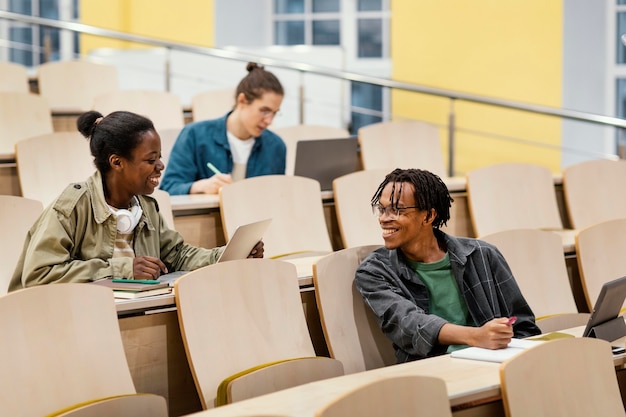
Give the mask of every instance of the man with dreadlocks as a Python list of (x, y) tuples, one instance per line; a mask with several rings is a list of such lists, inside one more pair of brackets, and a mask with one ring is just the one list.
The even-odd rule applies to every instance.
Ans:
[(446, 186), (438, 176), (427, 171), (416, 169), (397, 169), (386, 176), (371, 200), (373, 212), (380, 224), (385, 245), (368, 256), (357, 269), (355, 283), (366, 303), (373, 311), (383, 331), (393, 342), (398, 363), (444, 354), (468, 345), (492, 349), (506, 348), (512, 337), (521, 338), (540, 333), (531, 310), (524, 298), (503, 256), (495, 246), (476, 239), (450, 236), (439, 229), (450, 219), (451, 198)]

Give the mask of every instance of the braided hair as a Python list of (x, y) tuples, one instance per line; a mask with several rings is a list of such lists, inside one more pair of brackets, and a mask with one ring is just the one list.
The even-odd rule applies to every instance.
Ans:
[(384, 188), (390, 183), (392, 183), (392, 199), (391, 203), (392, 207), (396, 207), (401, 197), (404, 183), (408, 183), (413, 184), (415, 205), (419, 210), (426, 210), (430, 212), (433, 208), (436, 216), (432, 224), (433, 228), (439, 228), (447, 223), (450, 218), (450, 208), (453, 201), (445, 184), (440, 177), (426, 170), (414, 169), (397, 169), (386, 175), (384, 180), (379, 186), (371, 200), (372, 205), (379, 203)]

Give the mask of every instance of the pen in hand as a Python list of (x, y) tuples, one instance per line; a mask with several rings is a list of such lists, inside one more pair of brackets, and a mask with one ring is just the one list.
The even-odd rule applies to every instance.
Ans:
[(217, 175), (222, 174), (211, 162), (207, 162), (207, 166), (213, 173)]
[(517, 318), (516, 316), (511, 316), (506, 323), (508, 325), (512, 325), (516, 322)]

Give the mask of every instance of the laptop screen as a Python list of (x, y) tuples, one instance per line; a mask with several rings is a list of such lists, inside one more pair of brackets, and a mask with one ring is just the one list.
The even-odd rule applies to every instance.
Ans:
[(294, 170), (294, 175), (312, 178), (319, 181), (322, 192), (332, 190), (332, 181), (336, 178), (362, 169), (358, 151), (358, 141), (357, 137), (349, 137), (347, 138), (306, 140), (298, 141), (296, 145), (296, 156)]
[[(610, 341), (615, 340), (625, 335), (620, 333), (626, 331), (624, 320), (620, 317), (620, 313), (626, 298), (626, 276), (604, 283), (603, 285), (588, 322), (583, 333), (583, 337), (594, 337), (603, 339), (612, 338)], [(615, 320), (614, 325), (610, 323)]]

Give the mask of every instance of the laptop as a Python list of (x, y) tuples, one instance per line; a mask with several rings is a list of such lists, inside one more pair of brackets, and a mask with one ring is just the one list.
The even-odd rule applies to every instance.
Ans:
[(296, 150), (294, 170), (294, 175), (312, 178), (319, 182), (322, 191), (332, 191), (332, 181), (336, 178), (362, 169), (358, 148), (358, 140), (356, 136), (351, 137), (332, 139), (323, 139), (301, 140), (296, 143)]
[[(232, 260), (243, 259), (247, 258), (253, 248), (262, 238), (268, 227), (271, 222), (271, 218), (262, 220), (239, 226), (235, 231), (227, 243), (217, 262), (224, 262)], [(176, 271), (160, 276), (158, 281), (169, 282), (172, 287), (176, 279), (190, 271)]]
[(626, 297), (626, 276), (604, 283), (602, 287), (591, 314), (589, 320), (583, 333), (583, 337), (592, 337), (606, 340), (610, 342), (620, 338), (626, 336), (626, 324), (620, 314), (622, 308)]

